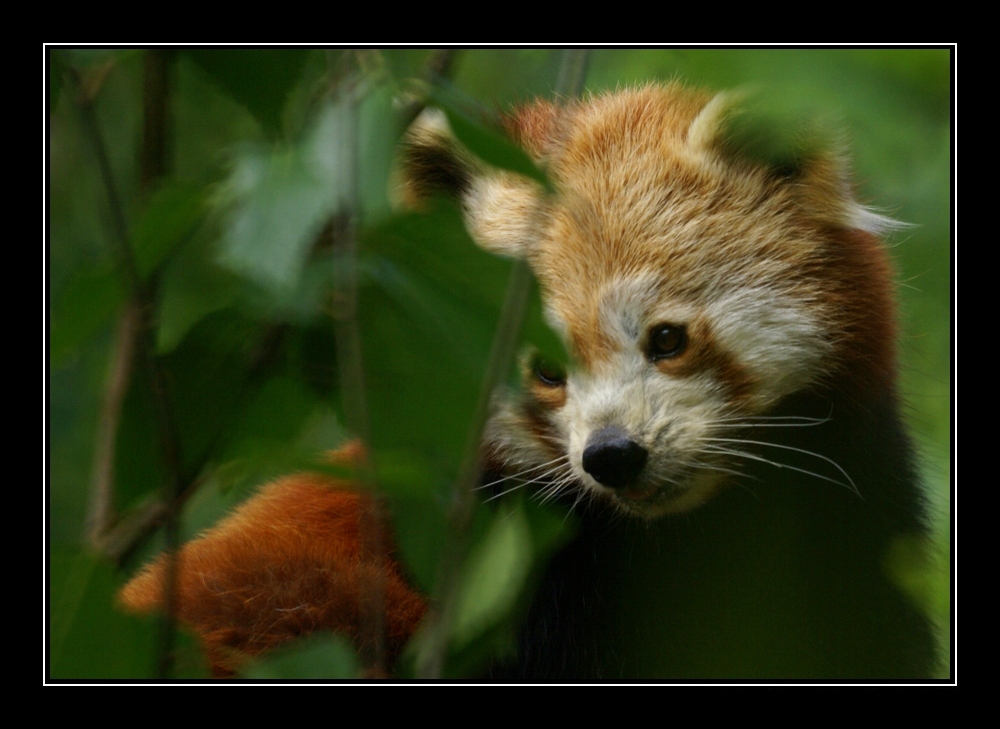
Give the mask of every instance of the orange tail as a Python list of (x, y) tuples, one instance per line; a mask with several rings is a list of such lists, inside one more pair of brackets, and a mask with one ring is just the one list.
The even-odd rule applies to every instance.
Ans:
[[(426, 609), (425, 600), (406, 583), (396, 563), (387, 554), (380, 560), (363, 559), (359, 536), (360, 518), (374, 506), (371, 498), (343, 490), (344, 484), (316, 474), (299, 474), (270, 483), (204, 535), (182, 547), (178, 555), (177, 602), (179, 619), (201, 638), (214, 675), (231, 677), (243, 663), (292, 639), (326, 629), (346, 636), (360, 646), (364, 586), (380, 582), (382, 587), (388, 659), (393, 660), (417, 626)], [(167, 560), (161, 555), (125, 585), (118, 596), (125, 609), (143, 614), (162, 609)]]

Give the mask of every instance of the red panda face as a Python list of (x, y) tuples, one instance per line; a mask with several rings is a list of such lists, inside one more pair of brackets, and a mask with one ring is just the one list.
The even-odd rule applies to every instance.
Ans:
[(486, 435), (487, 452), (516, 480), (545, 483), (543, 496), (575, 491), (579, 498), (604, 498), (629, 513), (647, 517), (687, 510), (704, 502), (733, 474), (745, 452), (734, 430), (760, 421), (783, 399), (845, 366), (846, 342), (859, 331), (857, 293), (849, 274), (831, 282), (833, 231), (875, 227), (885, 222), (854, 203), (836, 157), (822, 158), (790, 178), (725, 153), (717, 138), (728, 98), (701, 95), (673, 86), (651, 86), (592, 99), (561, 109), (542, 102), (518, 111), (509, 124), (514, 135), (544, 166), (557, 192), (547, 197), (532, 183), (509, 173), (476, 173), (463, 198), (469, 229), (482, 247), (528, 260), (542, 288), (548, 322), (562, 336), (574, 360), (567, 373), (530, 357), (524, 362), (525, 392), (499, 398)]
[[(650, 516), (692, 508), (711, 496), (729, 472), (726, 440), (735, 425), (765, 413), (782, 398), (818, 377), (831, 344), (826, 339), (821, 313), (801, 288), (779, 285), (793, 275), (791, 265), (772, 258), (761, 263), (775, 269), (773, 285), (736, 275), (734, 270), (753, 264), (750, 254), (726, 263), (701, 262), (694, 269), (641, 252), (646, 247), (660, 253), (689, 242), (658, 237), (630, 243), (638, 259), (620, 269), (611, 255), (596, 267), (591, 259), (573, 275), (556, 265), (563, 254), (557, 238), (537, 252), (542, 283), (550, 322), (564, 335), (575, 362), (565, 374), (532, 360), (525, 371), (526, 395), (501, 404), (488, 432), (491, 444), (514, 457), (522, 473), (535, 477), (546, 464), (560, 465), (553, 474), (589, 494), (608, 498), (632, 513)], [(716, 279), (719, 275), (734, 283), (722, 286)]]

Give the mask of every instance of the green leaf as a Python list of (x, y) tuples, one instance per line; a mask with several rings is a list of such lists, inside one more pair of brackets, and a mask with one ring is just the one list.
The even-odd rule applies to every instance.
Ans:
[(545, 174), (534, 162), (525, 151), (505, 137), (484, 124), (478, 122), (465, 113), (446, 91), (438, 87), (432, 90), (431, 97), (438, 106), (446, 113), (450, 127), (456, 138), (471, 152), (485, 162), (496, 167), (517, 173), (536, 181), (548, 192), (553, 192), (553, 187)]
[[(276, 344), (273, 332), (267, 326), (227, 309), (205, 317), (192, 329), (177, 348), (161, 358), (165, 380), (169, 383), (175, 425), (181, 441), (182, 473), (193, 475), (192, 470), (199, 469), (221, 444), (228, 442), (229, 434), (257, 389), (281, 364), (262, 355), (273, 350)], [(142, 471), (135, 471), (134, 478), (142, 479)], [(133, 443), (134, 447), (143, 450), (142, 443)], [(125, 422), (120, 433), (126, 433)]]
[(358, 133), (359, 141), (359, 192), (363, 223), (367, 226), (379, 223), (390, 215), (391, 209), (389, 197), (390, 177), (394, 162), (396, 145), (404, 130), (393, 108), (395, 95), (392, 87), (387, 83), (382, 83), (371, 89), (362, 100), (359, 109)]
[(132, 241), (136, 264), (140, 276), (147, 277), (154, 271), (170, 252), (190, 234), (203, 217), (206, 195), (205, 188), (178, 181), (173, 181), (158, 190), (151, 198), (133, 228)]
[(191, 60), (216, 81), (219, 86), (253, 114), (269, 134), (275, 134), (280, 130), (282, 113), (288, 95), (298, 80), (310, 52), (308, 49), (195, 49), (183, 51)]
[(482, 378), (510, 264), (478, 249), (470, 241), (455, 207), (444, 207), (427, 216), (407, 215), (394, 217), (365, 237), (365, 248), (372, 252), (362, 260), (362, 282), (359, 311), (366, 382), (368, 386), (372, 446), (376, 449), (407, 448), (429, 455), (446, 481), (454, 475)]
[(331, 100), (323, 105), (309, 130), (300, 142), (271, 151), (249, 150), (237, 158), (226, 188), (226, 196), (234, 202), (221, 242), (219, 261), (228, 268), (280, 295), (296, 290), (318, 234), (331, 215), (342, 208), (352, 181), (344, 177), (344, 135), (351, 106), (342, 100)]
[(439, 576), (439, 566), (448, 544), (449, 525), (446, 516), (446, 498), (428, 498), (427, 493), (416, 496), (395, 496), (391, 498), (394, 532), (401, 560), (406, 567), (406, 574), (422, 594), (432, 594)]
[(570, 364), (570, 357), (561, 338), (550, 328), (544, 317), (544, 307), (537, 282), (533, 282), (524, 325), (523, 340), (531, 349), (541, 355), (545, 360), (565, 367)]
[(228, 431), (227, 443), (220, 453), (219, 459), (226, 463), (227, 487), (238, 486), (277, 475), (309, 468), (320, 459), (323, 449), (300, 443), (300, 437), (316, 408), (315, 397), (297, 381), (289, 377), (277, 376), (265, 382), (236, 417)]
[(428, 500), (442, 495), (441, 485), (435, 478), (434, 470), (428, 460), (416, 452), (404, 450), (380, 451), (376, 464), (376, 480), (380, 488), (386, 493), (394, 497), (415, 498)]
[(293, 290), (297, 286), (313, 243), (322, 226), (333, 212), (338, 201), (336, 191), (315, 157), (304, 153), (302, 149), (294, 147), (270, 153), (248, 152), (238, 159), (230, 180), (238, 202), (230, 216), (220, 246), (219, 263), (266, 288), (281, 291)]
[(118, 581), (111, 567), (92, 556), (64, 547), (52, 547), (49, 567), (51, 608), (49, 655), (49, 675), (54, 679), (148, 678), (153, 672), (153, 657), (154, 624), (129, 617), (114, 607)]
[(117, 503), (127, 508), (156, 492), (160, 491), (169, 480), (163, 457), (161, 436), (157, 426), (147, 367), (136, 367), (122, 408), (121, 421), (118, 430), (115, 453), (115, 495)]
[(500, 508), (495, 515), (485, 539), (476, 546), (469, 556), (457, 605), (457, 615), (452, 631), (451, 646), (459, 650), (480, 635), (508, 618), (523, 591), (532, 563), (532, 548), (531, 531), (523, 510), (518, 506)]
[(284, 680), (311, 679), (344, 679), (359, 678), (361, 674), (361, 665), (354, 651), (346, 640), (339, 636), (323, 634), (299, 641), (245, 668), (242, 673), (246, 678)]
[(107, 266), (77, 274), (64, 288), (53, 308), (50, 333), (50, 355), (52, 364), (57, 366), (63, 363), (82, 345), (103, 330), (106, 323), (126, 300), (123, 284), (117, 271)]
[[(465, 609), (465, 617), (459, 616), (472, 629), (457, 636), (453, 632), (444, 673), (452, 677), (478, 675), (485, 665), (516, 650), (519, 625), (526, 615), (533, 588), (541, 578), (549, 558), (573, 533), (575, 521), (559, 508), (538, 503), (519, 489), (494, 510), (479, 506), (473, 529), (474, 545), (464, 565), (458, 611)], [(419, 645), (406, 653), (414, 659)], [(515, 525), (503, 525), (503, 521), (512, 519)], [(417, 635), (415, 645), (425, 638)], [(500, 554), (491, 553), (492, 549), (500, 549)]]
[(245, 286), (242, 280), (211, 260), (207, 260), (205, 246), (186, 246), (172, 262), (166, 266), (162, 278), (156, 344), (158, 353), (165, 354), (172, 352), (183, 340), (190, 330), (205, 318), (236, 303)]

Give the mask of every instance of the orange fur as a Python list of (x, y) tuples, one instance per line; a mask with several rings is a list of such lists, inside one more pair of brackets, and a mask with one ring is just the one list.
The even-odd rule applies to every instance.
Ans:
[[(360, 648), (363, 586), (381, 583), (388, 658), (393, 659), (414, 631), (425, 610), (426, 602), (408, 585), (390, 555), (374, 561), (362, 559), (358, 525), (374, 504), (367, 496), (342, 490), (346, 484), (319, 475), (301, 474), (280, 479), (268, 485), (207, 533), (182, 547), (178, 555), (178, 618), (201, 638), (214, 676), (231, 676), (248, 660), (293, 639), (324, 629), (350, 637)], [(132, 612), (148, 613), (162, 608), (167, 558), (162, 555), (131, 580), (120, 592), (121, 605)]]

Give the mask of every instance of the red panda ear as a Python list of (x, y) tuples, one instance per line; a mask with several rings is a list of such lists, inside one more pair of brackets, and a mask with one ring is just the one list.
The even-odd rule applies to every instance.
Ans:
[(442, 195), (461, 200), (467, 192), (475, 175), (480, 174), (479, 165), (473, 156), (463, 149), (454, 137), (443, 112), (432, 107), (423, 111), (411, 125), (406, 134), (400, 156), (398, 169), (400, 201), (405, 207), (418, 208), (425, 200), (435, 195)]
[(738, 111), (740, 103), (746, 98), (747, 93), (742, 91), (733, 91), (716, 93), (702, 108), (688, 126), (684, 139), (691, 148), (709, 153), (717, 152), (720, 147), (725, 145), (727, 134), (727, 122), (732, 119)]
[(479, 246), (491, 252), (510, 258), (525, 258), (530, 256), (539, 231), (543, 227), (541, 221), (547, 204), (544, 193), (538, 184), (512, 173), (500, 172), (483, 175), (474, 180), (469, 192), (463, 199), (466, 222), (472, 237)]
[[(442, 194), (454, 198), (461, 203), (466, 224), (473, 239), (483, 249), (506, 257), (523, 258), (530, 254), (530, 245), (537, 235), (539, 216), (545, 203), (545, 196), (537, 183), (514, 173), (490, 168), (472, 155), (454, 138), (443, 113), (429, 108), (419, 116), (408, 132), (401, 158), (401, 199), (406, 206), (416, 207), (433, 194)], [(541, 117), (537, 113), (531, 116), (536, 127), (531, 133), (535, 144), (541, 144)], [(505, 122), (507, 129), (520, 144), (524, 142), (509, 122)]]
[(906, 225), (868, 209), (855, 200), (847, 144), (835, 129), (802, 126), (765, 107), (753, 108), (747, 103), (751, 94), (746, 90), (718, 93), (706, 103), (687, 128), (686, 140), (690, 148), (709, 157), (720, 155), (731, 162), (744, 162), (767, 171), (781, 184), (785, 185), (804, 217), (814, 223), (839, 229), (860, 230), (879, 235)]

